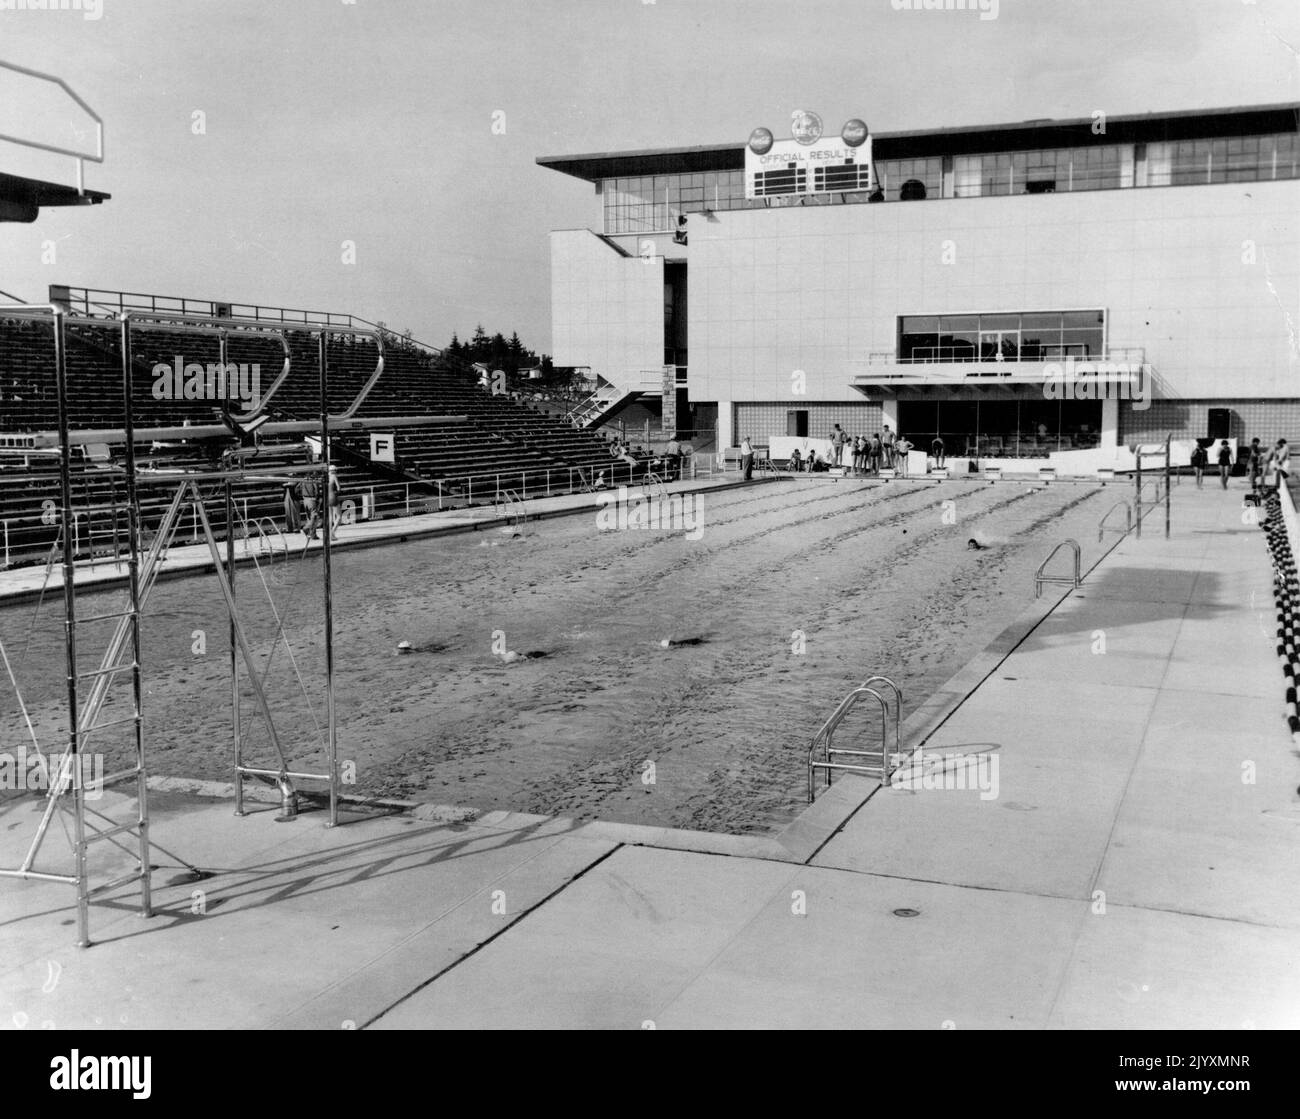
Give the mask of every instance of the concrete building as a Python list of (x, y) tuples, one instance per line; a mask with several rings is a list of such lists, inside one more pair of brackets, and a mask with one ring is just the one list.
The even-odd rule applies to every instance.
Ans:
[(1300, 103), (881, 134), (870, 138), (871, 180), (854, 192), (794, 188), (763, 197), (745, 144), (541, 158), (538, 164), (592, 182), (602, 210), (597, 228), (551, 233), (554, 362), (588, 369), (600, 388), (580, 418), (605, 423), (635, 404), (663, 407), (663, 427), (715, 433), (719, 450), (749, 437), (774, 449), (825, 436), (837, 422), (851, 434), (870, 434), (887, 423), (922, 448), (941, 436), (950, 457), (1086, 471), (1101, 465), (1127, 466), (1131, 444), (1163, 439), (1300, 437), (1300, 200), (1297, 135)]

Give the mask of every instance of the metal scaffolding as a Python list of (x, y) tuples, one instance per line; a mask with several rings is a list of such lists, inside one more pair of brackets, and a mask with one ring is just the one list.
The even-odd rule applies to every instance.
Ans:
[[(237, 608), (233, 483), (257, 479), (291, 483), (301, 475), (318, 474), (324, 495), (331, 462), (330, 431), (360, 426), (352, 418), (360, 399), (341, 416), (329, 416), (327, 396), (328, 324), (304, 324), (293, 329), (318, 335), (320, 460), (310, 465), (251, 467), (237, 451), (225, 457), (230, 468), (186, 469), (169, 473), (142, 472), (135, 459), (138, 438), (155, 438), (154, 430), (137, 429), (133, 404), (132, 311), (119, 316), (123, 404), (121, 427), (75, 431), (70, 425), (66, 326), (69, 313), (58, 304), (0, 307), (0, 315), (52, 320), (57, 403), (68, 733), (66, 749), (51, 768), (46, 806), (29, 850), (19, 867), (0, 869), (0, 877), (65, 883), (76, 887), (78, 946), (90, 946), (89, 903), (92, 895), (136, 880), (139, 884), (141, 916), (151, 916), (151, 847), (145, 739), (140, 621), (187, 502), (193, 502), (212, 559), (229, 620), (235, 814), (243, 815), (244, 777), (273, 777), (280, 790), (283, 819), (297, 815), (295, 779), (326, 780), (329, 788), (328, 827), (337, 824), (339, 775), (335, 714), (332, 597), (331, 516), (322, 518), (322, 541), (327, 772), (295, 772), (275, 730), (271, 707)], [(121, 611), (79, 617), (77, 609), (75, 523), (73, 507), (73, 446), (105, 442), (122, 447), (128, 542), (127, 603)], [(135, 780), (135, 818), (119, 822), (87, 804), (83, 762), (87, 744), (96, 730), (133, 723), (135, 764), (95, 781), (103, 787)], [(279, 761), (275, 770), (246, 765), (241, 730), (239, 664), (241, 659)], [(43, 872), (34, 865), (52, 821), (60, 811), (72, 815), (72, 873)], [(103, 839), (139, 860), (134, 872), (94, 887), (90, 884), (89, 847)], [(141, 490), (161, 486), (175, 490), (148, 552), (142, 557)], [(279, 335), (264, 323), (202, 323), (195, 316), (148, 314), (149, 322), (165, 321), (167, 329), (220, 334), (223, 358), (228, 327)], [(116, 623), (97, 669), (83, 671), (79, 659), (79, 629), (104, 620)], [(200, 485), (220, 482), (224, 496), (227, 537), (223, 562)], [(131, 714), (103, 722), (101, 716), (114, 679), (129, 672), (132, 686)], [(238, 445), (238, 428), (227, 423), (210, 429), (183, 428), (184, 437)], [(263, 399), (254, 410), (234, 418), (242, 425), (259, 419), (266, 405)], [(264, 427), (298, 432), (311, 425), (292, 421)], [(51, 445), (53, 432), (34, 436), (33, 444)], [(118, 836), (134, 839), (134, 852), (124, 846)], [(78, 320), (79, 324), (102, 327), (102, 320)], [(197, 876), (199, 869), (172, 855)], [(284, 623), (277, 617), (277, 642)]]

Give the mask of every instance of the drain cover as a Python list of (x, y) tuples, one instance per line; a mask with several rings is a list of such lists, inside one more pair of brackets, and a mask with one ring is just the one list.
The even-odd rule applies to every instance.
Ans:
[(892, 911), (894, 916), (908, 918), (919, 916), (919, 910), (911, 908), (897, 908)]

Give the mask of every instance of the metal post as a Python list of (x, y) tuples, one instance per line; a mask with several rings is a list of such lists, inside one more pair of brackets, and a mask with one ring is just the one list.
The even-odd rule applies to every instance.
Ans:
[[(233, 757), (235, 769), (235, 796), (234, 815), (244, 816), (243, 798), (242, 747), (239, 687), (238, 651), (235, 614), (233, 608), (230, 612), (228, 630), (231, 699)], [(227, 478), (224, 482), (224, 495), (227, 526), (226, 557), (227, 578), (232, 602), (236, 595), (235, 535), (233, 525), (233, 495), (231, 479)], [(247, 554), (248, 543), (246, 538), (244, 550)]]
[(1141, 535), (1143, 515), (1142, 510), (1142, 464), (1141, 443), (1135, 444), (1136, 466), (1135, 478), (1136, 482), (1136, 492), (1134, 505), (1136, 516), (1136, 523), (1135, 538), (1140, 539)]
[(1165, 440), (1165, 540), (1169, 539), (1169, 478), (1171, 471), (1169, 460), (1169, 442), (1173, 435), (1166, 435)]
[(329, 783), (329, 820), (327, 826), (332, 827), (338, 823), (338, 777), (334, 682), (334, 662), (332, 612), (332, 568), (331, 564), (332, 512), (329, 502), (331, 448), (328, 424), (327, 379), (327, 332), (322, 331), (319, 340), (320, 374), (320, 415), (322, 443), (325, 469), (322, 490), (326, 506), (322, 537), (325, 659), (326, 663), (327, 742)]
[[(149, 812), (143, 717), (143, 696), (140, 636), (140, 613), (138, 505), (134, 435), (132, 362), (129, 319), (124, 315), (121, 321), (121, 353), (122, 357), (125, 443), (124, 452), (125, 478), (129, 541), (128, 577), (131, 608), (132, 681), (135, 724), (141, 905), (141, 917), (151, 917), (151, 856), (149, 842)], [(115, 509), (114, 528), (115, 550), (117, 546)]]
[(69, 741), (67, 757), (73, 777), (74, 823), (74, 873), (77, 897), (77, 946), (89, 947), (88, 909), (89, 898), (86, 874), (86, 847), (84, 803), (79, 752), (79, 714), (77, 672), (75, 591), (74, 520), (71, 508), (71, 449), (69, 437), (67, 379), (64, 313), (56, 309), (53, 317), (60, 454), (61, 523), (64, 543), (63, 567), (65, 618), (65, 648), (69, 713)]

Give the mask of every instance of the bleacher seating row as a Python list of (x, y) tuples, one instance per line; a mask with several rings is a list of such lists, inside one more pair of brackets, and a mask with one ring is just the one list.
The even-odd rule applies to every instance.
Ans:
[[(380, 348), (369, 335), (339, 331), (326, 336), (327, 410), (336, 416), (354, 407), (356, 419), (387, 417), (465, 417), (458, 422), (394, 427), (395, 464), (370, 463), (369, 435), (363, 431), (335, 435), (334, 447), (345, 497), (366, 495), (372, 515), (397, 515), (428, 503), (491, 502), (494, 488), (485, 479), (527, 495), (586, 486), (613, 461), (605, 440), (505, 395), (492, 395), (477, 384), (475, 374), (440, 355), (407, 345), (385, 347), (383, 371), (363, 399), (357, 399), (379, 368)], [(256, 368), (266, 411), (273, 419), (317, 420), (320, 412), (319, 335), (289, 326), (252, 332), (213, 320), (213, 326), (226, 326), (226, 362)], [(131, 325), (131, 404), (136, 428), (213, 424), (217, 415), (216, 401), (155, 394), (156, 366), (219, 363), (221, 352), (218, 334), (136, 322)], [(54, 430), (58, 422), (53, 325), (46, 319), (0, 317), (0, 436)], [(73, 428), (121, 428), (124, 415), (120, 326), (115, 320), (68, 317), (65, 330), (69, 425)], [(9, 563), (41, 557), (54, 542), (59, 528), (49, 511), (60, 503), (56, 461), (47, 457), (22, 457), (0, 457), (0, 522), (8, 531)], [(111, 524), (122, 521), (123, 488), (120, 471), (85, 459), (76, 465), (74, 491), (79, 524), (87, 526), (82, 549), (111, 540)], [(250, 517), (282, 519), (283, 489), (273, 481), (240, 489)], [(301, 437), (277, 436), (267, 438), (258, 464), (303, 460)], [(163, 454), (173, 462), (205, 453), (202, 446), (181, 440), (163, 446), (142, 442), (135, 448), (140, 459)], [(159, 516), (169, 497), (163, 489), (142, 495), (146, 526)], [(214, 525), (224, 532), (224, 512), (216, 502)], [(277, 386), (287, 358), (288, 374)]]

